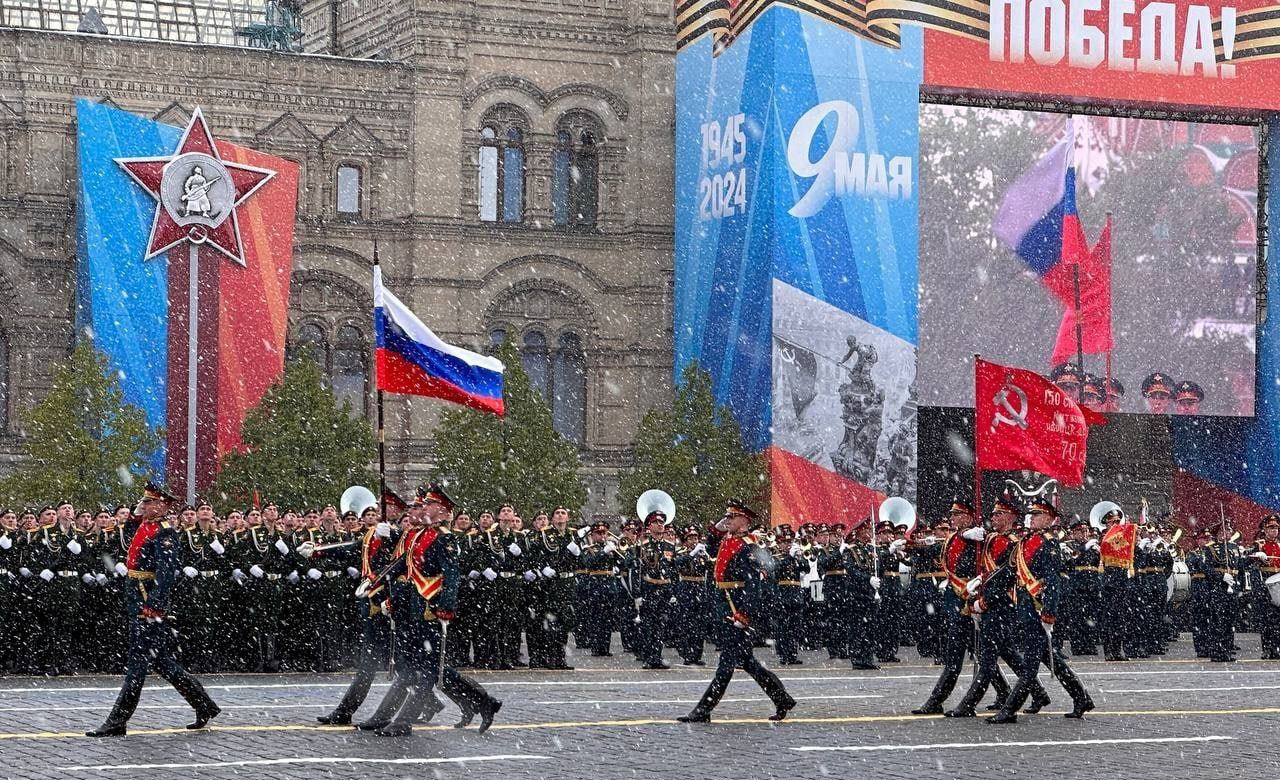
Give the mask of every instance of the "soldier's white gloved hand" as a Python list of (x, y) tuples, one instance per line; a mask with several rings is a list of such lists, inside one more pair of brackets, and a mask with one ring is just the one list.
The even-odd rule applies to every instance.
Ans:
[(542, 575), (547, 578), (551, 578), (555, 577), (557, 573), (556, 570), (549, 566), (545, 566), (541, 571)]
[(1089, 539), (1085, 544), (1086, 549), (1096, 550), (1100, 550), (1100, 545), (1097, 539)]
[(301, 579), (297, 571), (295, 569), (287, 576), (287, 580), (292, 584), (297, 584)]
[(931, 535), (924, 538), (924, 543), (927, 545), (931, 545), (935, 544), (940, 540), (935, 536)]
[(889, 543), (889, 550), (892, 552), (896, 552), (904, 548), (906, 544), (906, 539), (897, 539)]
[(264, 576), (264, 572), (262, 568), (258, 565), (254, 563), (249, 570), (251, 575), (256, 578), (261, 578)]
[(355, 567), (348, 566), (346, 570), (349, 577), (354, 579), (360, 577), (360, 571)]
[(1249, 555), (1250, 557), (1256, 559), (1266, 561), (1269, 557), (1267, 553), (1263, 551), (1257, 551)]
[(370, 586), (367, 581), (362, 581), (357, 588), (354, 595), (358, 598), (364, 598), (368, 593)]
[(210, 547), (216, 554), (221, 555), (225, 554), (225, 548), (222, 544), (218, 539), (214, 539), (210, 544)]
[(107, 580), (106, 574), (102, 573), (96, 573), (94, 576), (95, 582), (100, 586), (105, 584)]
[(803, 553), (803, 548), (799, 543), (793, 542), (790, 547), (788, 552), (791, 557), (796, 558), (800, 557)]
[(390, 538), (391, 534), (391, 524), (385, 521), (382, 521), (376, 524), (374, 533), (376, 538)]
[(472, 580), (478, 579), (481, 576), (479, 571), (472, 569), (468, 574), (468, 578)]
[(40, 573), (39, 572), (39, 577), (46, 582), (50, 581), (55, 577), (52, 571), (48, 569), (42, 569)]
[(1069, 556), (1073, 554), (1073, 551), (1070, 545), (1066, 543), (1060, 543), (1059, 547), (1061, 552), (1065, 555)]
[(297, 551), (304, 559), (309, 559), (314, 553), (314, 549), (315, 545), (310, 541), (306, 541), (298, 546)]
[(482, 572), (487, 581), (494, 581), (498, 576), (496, 572), (491, 568), (487, 568)]
[(946, 591), (949, 584), (948, 580), (944, 579), (939, 581), (937, 586), (940, 591)]
[(679, 604), (678, 603), (678, 599), (674, 596), (670, 598), (669, 603), (673, 605)]
[(699, 542), (691, 551), (691, 555), (699, 555), (707, 553), (706, 547), (704, 543)]
[(307, 577), (313, 580), (318, 580), (322, 578), (322, 574), (318, 569), (314, 568), (310, 568), (307, 572)]
[(128, 572), (127, 566), (122, 562), (117, 562), (114, 567), (114, 571), (120, 576), (126, 576)]
[(32, 577), (32, 571), (28, 568), (24, 566), (19, 568), (19, 572), (22, 577), (27, 578)]
[(246, 578), (246, 576), (243, 571), (243, 570), (239, 568), (232, 569), (231, 575), (232, 579), (238, 584), (242, 584)]
[(522, 554), (522, 550), (517, 542), (513, 542), (506, 548), (513, 556), (519, 556)]
[(981, 614), (985, 611), (984, 609), (983, 602), (980, 600), (976, 600), (970, 604), (970, 613), (977, 615)]
[(67, 550), (74, 555), (78, 555), (82, 552), (82, 547), (74, 538), (67, 542)]
[(968, 529), (961, 533), (962, 538), (972, 541), (984, 541), (986, 533), (984, 528), (976, 526)]
[(1226, 572), (1228, 573), (1224, 573), (1222, 578), (1224, 583), (1230, 586), (1235, 584), (1236, 580), (1230, 572)]
[(86, 573), (81, 576), (82, 581), (87, 585), (89, 584), (93, 584), (95, 581), (94, 575), (91, 573)]
[(607, 541), (603, 549), (605, 553), (610, 553), (616, 551), (616, 546), (613, 541)]
[(532, 582), (537, 579), (537, 575), (531, 570), (526, 570), (523, 575), (523, 578), (528, 582)]
[(287, 545), (283, 540), (278, 538), (275, 542), (275, 548), (278, 550), (280, 554), (284, 555), (289, 553), (289, 549)]
[(579, 545), (575, 541), (570, 541), (566, 546), (569, 552), (576, 557), (580, 555), (581, 549)]
[(844, 553), (849, 547), (847, 542), (842, 540), (838, 547), (839, 552)]
[(873, 590), (879, 590), (881, 585), (881, 579), (877, 576), (872, 576), (869, 580), (870, 585)]
[(976, 577), (969, 580), (966, 584), (966, 592), (971, 595), (977, 593), (981, 586), (982, 582), (982, 577)]
[(1138, 548), (1145, 551), (1151, 549), (1153, 545), (1149, 538), (1142, 538), (1138, 543)]
[(182, 568), (183, 574), (189, 578), (194, 578), (199, 574), (198, 570), (193, 567), (188, 565)]
[(12, 540), (6, 535), (2, 535), (4, 536), (0, 536), (0, 549), (9, 550), (12, 546)]

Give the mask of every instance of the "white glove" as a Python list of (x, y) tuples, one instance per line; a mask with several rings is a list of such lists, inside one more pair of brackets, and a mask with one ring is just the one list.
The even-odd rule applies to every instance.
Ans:
[(95, 579), (92, 573), (86, 573), (81, 576), (82, 581), (87, 585), (94, 583)]
[(1098, 550), (1100, 549), (1100, 545), (1097, 539), (1089, 539), (1085, 544), (1085, 549)]
[(1065, 555), (1071, 556), (1073, 553), (1071, 546), (1065, 543), (1060, 543), (1059, 547), (1061, 552)]
[(924, 538), (924, 543), (927, 545), (932, 545), (937, 543), (939, 539), (935, 536), (931, 535)]
[(32, 576), (32, 572), (29, 568), (25, 567), (20, 567), (19, 571), (20, 575), (24, 577), (24, 578), (28, 578)]
[(803, 553), (803, 549), (799, 543), (793, 542), (789, 549), (789, 555), (794, 558), (800, 557)]
[(297, 571), (295, 569), (287, 576), (287, 580), (292, 584), (297, 584), (301, 579)]
[(308, 559), (313, 555), (315, 546), (311, 541), (307, 541), (298, 546), (297, 551), (303, 558)]
[(889, 544), (889, 550), (892, 552), (896, 552), (904, 548), (906, 544), (906, 539), (896, 539)]
[(383, 521), (376, 524), (375, 529), (375, 537), (382, 538), (390, 538), (391, 534), (391, 525), (387, 522)]
[(231, 574), (233, 580), (239, 584), (241, 584), (245, 581), (246, 577), (242, 569), (238, 568), (234, 568)]
[(1264, 561), (1270, 559), (1267, 553), (1263, 551), (1257, 551), (1248, 556), (1255, 559)]
[(182, 572), (189, 578), (194, 578), (199, 574), (198, 570), (193, 567), (188, 565), (182, 568)]
[(75, 539), (71, 539), (67, 544), (67, 550), (74, 555), (78, 555), (82, 552), (82, 547)]
[(872, 576), (869, 580), (870, 586), (875, 590), (879, 590), (881, 585), (881, 579), (877, 576)]
[(486, 568), (482, 573), (485, 578), (489, 581), (493, 581), (497, 579), (497, 573), (491, 568)]
[(733, 620), (732, 624), (735, 628), (742, 629), (746, 628), (746, 624), (743, 623), (737, 620)]
[(506, 548), (513, 556), (519, 556), (522, 554), (522, 550), (518, 543), (513, 542)]
[(849, 547), (848, 543), (842, 540), (838, 548), (840, 553), (845, 552)]
[(357, 588), (354, 595), (358, 598), (363, 598), (367, 595), (370, 588), (370, 585), (368, 581), (362, 581)]
[(1236, 581), (1231, 573), (1228, 572), (1223, 574), (1223, 582), (1230, 586), (1234, 585)]
[(7, 550), (11, 548), (12, 542), (10, 538), (6, 535), (0, 537), (0, 549), (4, 549)]
[(127, 566), (122, 562), (117, 562), (114, 567), (114, 571), (120, 576), (126, 576), (128, 572)]
[(100, 586), (105, 584), (107, 580), (106, 574), (102, 573), (96, 573), (94, 576), (95, 582)]
[(307, 572), (307, 577), (313, 580), (318, 580), (322, 578), (322, 574), (318, 569), (314, 568), (310, 568)]
[(218, 539), (214, 539), (210, 544), (210, 547), (216, 554), (221, 555), (225, 554), (225, 548), (222, 544)]
[(528, 582), (533, 582), (538, 576), (531, 570), (526, 570), (523, 575), (523, 578)]
[(937, 586), (939, 590), (944, 592), (948, 589), (949, 581), (944, 579), (939, 581)]
[(570, 541), (566, 546), (569, 552), (576, 557), (580, 555), (581, 549), (579, 545), (575, 541)]
[(706, 553), (706, 548), (705, 544), (700, 542), (691, 550), (691, 555), (698, 555)]
[(257, 578), (261, 578), (264, 576), (264, 572), (259, 565), (255, 564), (250, 567), (250, 573), (253, 577)]
[(348, 576), (354, 579), (360, 577), (360, 570), (355, 567), (348, 566), (346, 571), (347, 571)]
[(479, 578), (481, 576), (479, 571), (472, 569), (468, 574), (468, 579), (474, 580)]
[(549, 578), (555, 577), (557, 573), (555, 569), (554, 569), (549, 566), (545, 566), (541, 571), (541, 573), (544, 577)]
[(966, 593), (971, 595), (977, 593), (981, 586), (982, 582), (982, 577), (974, 577), (966, 583)]
[(604, 552), (609, 553), (616, 551), (616, 545), (611, 541), (607, 541), (603, 549)]
[(970, 604), (970, 612), (975, 615), (981, 615), (984, 611), (981, 601), (976, 601), (976, 600)]
[(1149, 538), (1142, 538), (1138, 543), (1138, 548), (1145, 551), (1151, 549), (1152, 543)]
[(284, 555), (289, 553), (289, 549), (287, 545), (283, 540), (278, 538), (275, 543), (275, 547), (279, 552), (280, 554)]
[(39, 572), (39, 577), (46, 582), (51, 581), (54, 577), (53, 572), (48, 569), (42, 569), (40, 573)]
[(980, 526), (976, 526), (968, 529), (961, 533), (962, 538), (972, 541), (984, 541), (986, 533), (984, 529)]

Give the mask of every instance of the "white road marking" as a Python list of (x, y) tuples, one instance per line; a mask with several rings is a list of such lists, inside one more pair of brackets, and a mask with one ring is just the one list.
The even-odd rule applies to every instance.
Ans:
[(1129, 689), (1102, 689), (1102, 693), (1117, 694), (1183, 692), (1211, 692), (1257, 690), (1280, 690), (1280, 685), (1262, 685), (1260, 686), (1232, 686), (1210, 687), (1197, 687)]
[[(223, 710), (253, 710), (276, 709), (328, 709), (332, 707), (332, 703), (316, 703), (314, 704), (260, 704), (244, 705), (222, 704), (218, 705)], [(93, 705), (53, 706), (13, 707), (0, 707), (0, 712), (59, 712), (82, 711), (101, 711), (104, 707), (100, 704)], [(173, 705), (139, 705), (137, 710), (191, 710), (190, 704), (175, 704)]]
[[(621, 700), (612, 699), (608, 700), (561, 700), (528, 702), (537, 705), (597, 705), (626, 704), (642, 705), (647, 704), (696, 704), (698, 699), (669, 699)], [(886, 697), (876, 694), (860, 694), (856, 695), (794, 696), (797, 701), (812, 700), (822, 701), (829, 700), (878, 699)], [(734, 698), (727, 698), (721, 699), (721, 703), (768, 701), (768, 697), (762, 694), (756, 697)]]
[(904, 745), (813, 746), (790, 747), (792, 751), (807, 752), (855, 752), (908, 751), (950, 749), (1027, 747), (1068, 747), (1131, 744), (1189, 743), (1225, 741), (1233, 741), (1235, 737), (1225, 736), (1197, 736), (1191, 737), (1133, 738), (1111, 739), (1093, 739), (1058, 741), (965, 742)]
[(174, 769), (205, 769), (291, 765), (359, 764), (415, 765), (477, 763), (516, 760), (550, 760), (547, 755), (512, 755), (470, 756), (443, 758), (398, 758), (392, 759), (345, 757), (306, 757), (199, 763), (172, 763), (65, 766), (58, 768), (62, 771), (92, 771), (107, 772), (123, 770)]

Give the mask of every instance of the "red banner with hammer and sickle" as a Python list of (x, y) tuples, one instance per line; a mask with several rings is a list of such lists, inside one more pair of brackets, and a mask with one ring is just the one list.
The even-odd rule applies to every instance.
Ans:
[(1085, 413), (1074, 400), (1045, 378), (1029, 370), (1012, 368), (978, 359), (975, 363), (975, 431), (977, 466), (983, 470), (1032, 470), (1056, 479), (1065, 487), (1079, 486), (1083, 483), (1088, 425)]

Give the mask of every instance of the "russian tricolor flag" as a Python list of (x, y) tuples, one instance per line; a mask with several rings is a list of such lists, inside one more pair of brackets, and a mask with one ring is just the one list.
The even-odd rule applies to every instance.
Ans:
[(502, 416), (504, 412), (503, 391), (504, 366), (500, 360), (445, 343), (393, 294), (383, 287), (380, 267), (375, 264), (373, 285), (376, 350), (377, 390), (438, 398)]
[(1074, 307), (1074, 287), (1072, 266), (1090, 254), (1076, 207), (1076, 173), (1071, 163), (1074, 149), (1073, 123), (1068, 120), (1064, 137), (1010, 186), (996, 215), (992, 228), (998, 240), (1014, 251), (1039, 277), (1044, 285), (1066, 306)]

